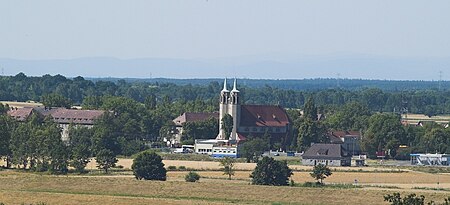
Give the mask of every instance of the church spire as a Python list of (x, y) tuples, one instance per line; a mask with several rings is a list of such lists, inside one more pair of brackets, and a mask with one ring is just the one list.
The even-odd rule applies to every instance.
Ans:
[(235, 77), (234, 81), (233, 88), (232, 92), (239, 92), (239, 90), (237, 90), (237, 80)]
[(227, 80), (225, 77), (224, 84), (222, 92), (229, 92), (227, 88)]

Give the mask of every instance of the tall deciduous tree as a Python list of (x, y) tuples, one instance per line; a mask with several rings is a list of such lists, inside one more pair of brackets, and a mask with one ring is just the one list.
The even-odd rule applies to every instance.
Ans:
[(166, 179), (166, 170), (164, 167), (161, 156), (160, 156), (154, 152), (146, 151), (139, 153), (135, 159), (133, 161), (132, 167), (133, 173), (138, 180), (144, 179), (147, 180), (154, 180), (165, 181)]
[(297, 142), (298, 147), (297, 149), (301, 151), (304, 151), (311, 146), (312, 143), (323, 143), (327, 142), (328, 138), (326, 136), (326, 132), (327, 132), (326, 128), (321, 122), (317, 121), (313, 121), (309, 119), (304, 119), (300, 125), (298, 129), (298, 144)]
[(317, 116), (318, 113), (316, 105), (315, 105), (313, 97), (312, 96), (308, 98), (304, 106), (304, 115), (303, 115), (305, 119), (308, 119), (312, 121), (317, 121), (318, 117)]
[(106, 149), (103, 149), (98, 152), (97, 153), (95, 159), (97, 163), (97, 166), (99, 169), (103, 169), (107, 174), (109, 169), (115, 166), (115, 165), (118, 161), (114, 153), (110, 150)]
[(260, 138), (258, 138), (248, 137), (248, 141), (247, 139), (241, 146), (240, 149), (241, 157), (246, 158), (247, 162), (257, 162), (259, 158), (264, 152), (264, 151), (269, 150), (269, 145), (267, 141)]
[(12, 154), (12, 159), (13, 163), (17, 165), (21, 165), (23, 169), (26, 169), (31, 155), (30, 150), (31, 150), (30, 145), (30, 140), (32, 136), (33, 130), (31, 127), (32, 126), (28, 123), (25, 123), (21, 124), (13, 131), (11, 139), (10, 147)]
[(256, 168), (252, 173), (250, 177), (252, 178), (252, 184), (259, 185), (285, 186), (289, 184), (289, 179), (293, 173), (291, 169), (290, 169), (285, 161), (278, 161), (273, 158), (268, 157), (264, 157), (263, 159), (258, 162)]
[(370, 117), (369, 122), (369, 126), (362, 140), (362, 149), (368, 153), (370, 157), (374, 157), (377, 151), (382, 151), (389, 152), (390, 156), (393, 157), (396, 155), (396, 151), (401, 143), (406, 138), (406, 134), (405, 130), (400, 121), (400, 116), (394, 114), (382, 113), (377, 113)]
[(0, 158), (4, 156), (6, 163), (6, 167), (10, 167), (11, 163), (11, 155), (12, 155), (10, 147), (11, 139), (11, 135), (16, 125), (15, 121), (9, 117), (5, 114), (0, 114)]
[(227, 114), (222, 118), (222, 128), (224, 132), (225, 136), (225, 139), (229, 139), (230, 136), (232, 132), (233, 128), (233, 117), (231, 115)]
[(46, 95), (42, 96), (42, 103), (47, 107), (60, 107), (71, 108), (72, 104), (72, 102), (68, 99), (61, 95), (53, 93), (53, 94)]
[(70, 135), (70, 164), (74, 167), (76, 172), (82, 173), (85, 172), (85, 167), (90, 161), (90, 157), (92, 156), (91, 145), (91, 138), (93, 134), (93, 130), (89, 128), (85, 127), (79, 127), (71, 126), (69, 131)]

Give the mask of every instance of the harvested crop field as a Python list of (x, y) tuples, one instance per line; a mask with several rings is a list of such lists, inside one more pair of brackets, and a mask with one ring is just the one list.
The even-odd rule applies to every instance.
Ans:
[[(10, 170), (0, 171), (0, 180), (2, 184), (0, 191), (0, 202), (7, 204), (14, 204), (44, 202), (48, 205), (55, 204), (191, 204), (293, 204), (384, 204), (383, 195), (395, 192), (424, 194), (429, 200), (441, 201), (450, 194), (448, 191), (439, 191), (404, 189), (389, 188), (389, 189), (375, 187), (342, 189), (328, 188), (278, 187), (250, 185), (249, 171), (237, 171), (234, 180), (225, 180), (225, 176), (221, 172), (215, 171), (205, 171), (197, 172), (204, 177), (197, 183), (190, 183), (184, 182), (184, 175), (188, 172), (168, 172), (168, 181), (164, 182), (146, 181), (137, 181), (132, 175), (117, 176), (113, 175), (91, 176), (76, 175), (62, 176), (55, 176), (21, 172)], [(371, 173), (353, 173), (337, 172), (325, 181), (347, 183), (339, 180), (350, 179), (358, 174), (365, 174), (369, 179)], [(293, 179), (299, 182), (304, 181), (311, 181), (307, 172), (296, 172)], [(396, 179), (400, 175), (378, 175), (392, 182), (402, 183), (402, 178)], [(427, 175), (422, 176), (410, 175), (414, 177), (422, 177), (426, 179)], [(395, 174), (404, 174), (406, 173), (391, 173)], [(405, 178), (411, 177), (406, 174)]]
[[(9, 170), (0, 171), (0, 201), (7, 205), (14, 204), (44, 202), (48, 205), (57, 204), (186, 204), (344, 204), (384, 204), (383, 196), (394, 192), (423, 194), (430, 200), (441, 201), (450, 194), (450, 174), (434, 174), (408, 170), (375, 167), (351, 168), (347, 167), (337, 168), (329, 178), (325, 179), (325, 183), (344, 184), (352, 184), (356, 178), (360, 188), (320, 188), (253, 186), (249, 176), (255, 164), (237, 163), (237, 170), (232, 180), (226, 180), (227, 176), (222, 173), (218, 162), (164, 160), (166, 167), (173, 166), (196, 170), (202, 177), (199, 183), (188, 183), (183, 180), (188, 171), (169, 171), (167, 182), (141, 181), (135, 180), (130, 171), (124, 171), (111, 175), (78, 175), (56, 176)], [(309, 174), (312, 167), (294, 165), (289, 166), (295, 170), (292, 179), (297, 183), (312, 182), (313, 180)], [(120, 159), (119, 164), (128, 170), (132, 163), (132, 159)], [(96, 169), (95, 162), (91, 162), (87, 168)], [(437, 188), (443, 189), (436, 192)], [(424, 189), (414, 189), (419, 187)]]

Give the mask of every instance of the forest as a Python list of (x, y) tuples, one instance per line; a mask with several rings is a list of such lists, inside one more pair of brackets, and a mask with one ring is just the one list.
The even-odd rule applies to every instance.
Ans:
[[(323, 111), (352, 102), (358, 102), (365, 105), (373, 112), (405, 112), (406, 110), (410, 113), (425, 114), (430, 116), (450, 113), (450, 84), (446, 82), (441, 82), (441, 89), (438, 89), (438, 82), (430, 81), (391, 81), (369, 80), (342, 80), (340, 88), (332, 85), (337, 80), (327, 79), (303, 80), (258, 80), (238, 79), (238, 86), (243, 94), (244, 104), (263, 104), (280, 105), (286, 108), (302, 108), (307, 98), (312, 96), (317, 106)], [(154, 97), (159, 103), (165, 99), (171, 102), (193, 101), (199, 100), (216, 105), (217, 95), (222, 87), (223, 79), (213, 79), (169, 80), (165, 79), (155, 80), (103, 79), (86, 80), (82, 77), (69, 78), (59, 75), (45, 75), (41, 77), (27, 77), (23, 72), (13, 76), (0, 76), (0, 99), (7, 101), (31, 101), (44, 102), (49, 95), (62, 96), (70, 101), (73, 105), (85, 104), (86, 99), (103, 96), (117, 96), (129, 98), (142, 103), (150, 96)]]
[[(172, 120), (184, 112), (218, 112), (218, 94), (223, 87), (220, 81), (212, 81), (206, 84), (176, 84), (172, 82), (152, 82), (119, 80), (115, 81), (99, 80), (87, 80), (82, 77), (69, 78), (59, 75), (54, 76), (29, 77), (21, 73), (14, 76), (0, 76), (0, 101), (33, 101), (40, 102), (49, 107), (70, 107), (74, 105), (81, 105), (83, 109), (98, 109), (111, 111), (97, 120), (93, 129), (72, 128), (69, 143), (65, 144), (57, 139), (58, 127), (48, 119), (38, 116), (34, 116), (24, 123), (18, 123), (6, 116), (7, 107), (1, 106), (0, 154), (14, 165), (27, 165), (37, 170), (60, 170), (70, 164), (83, 166), (90, 157), (103, 153), (110, 153), (115, 156), (120, 155), (130, 156), (149, 147), (161, 147), (165, 145), (163, 139), (171, 136), (173, 125)], [(327, 142), (326, 133), (332, 130), (354, 130), (363, 132), (362, 149), (373, 158), (376, 151), (386, 151), (389, 158), (406, 159), (410, 153), (419, 152), (450, 153), (450, 130), (438, 124), (430, 123), (420, 126), (403, 126), (400, 122), (400, 114), (404, 112), (425, 114), (429, 116), (450, 113), (450, 89), (426, 89), (384, 90), (376, 87), (355, 89), (334, 88), (302, 90), (296, 89), (284, 89), (269, 85), (251, 87), (244, 84), (239, 84), (244, 104), (271, 104), (285, 107), (292, 122), (291, 133), (286, 139), (278, 140), (271, 139), (270, 135), (264, 140), (257, 139), (246, 142), (249, 148), (276, 149), (303, 151), (312, 143)], [(185, 124), (186, 131), (182, 139), (184, 143), (190, 143), (199, 138), (214, 138), (217, 134), (218, 121), (213, 120)], [(325, 114), (325, 120), (317, 121), (317, 113)], [(400, 145), (407, 148), (399, 149)], [(300, 109), (304, 111), (301, 116)]]

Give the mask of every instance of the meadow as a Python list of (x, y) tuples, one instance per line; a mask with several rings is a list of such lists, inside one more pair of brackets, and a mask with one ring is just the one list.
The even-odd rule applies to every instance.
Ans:
[[(202, 177), (198, 183), (188, 183), (183, 180), (188, 171), (168, 171), (168, 180), (164, 182), (148, 181), (138, 181), (132, 175), (131, 171), (127, 171), (130, 160), (122, 160), (118, 163), (124, 167), (121, 172), (115, 172), (109, 175), (99, 174), (56, 176), (44, 173), (39, 174), (15, 170), (6, 170), (0, 171), (0, 201), (8, 205), (13, 204), (45, 202), (47, 205), (58, 204), (68, 205), (73, 204), (386, 204), (383, 200), (383, 196), (394, 192), (423, 194), (430, 200), (441, 201), (450, 195), (450, 174), (436, 174), (407, 170), (400, 171), (396, 170), (369, 167), (359, 168), (338, 168), (325, 182), (331, 184), (351, 184), (358, 178), (358, 186), (314, 188), (304, 187), (280, 187), (251, 185), (249, 175), (254, 164), (238, 164), (237, 168), (239, 168), (232, 180), (227, 180), (225, 175), (218, 171), (219, 165), (215, 162), (163, 161), (168, 166), (184, 166), (188, 169), (195, 169)], [(309, 167), (291, 165), (296, 170), (292, 178), (297, 184), (313, 181), (308, 172)], [(436, 181), (440, 181), (439, 186)]]

